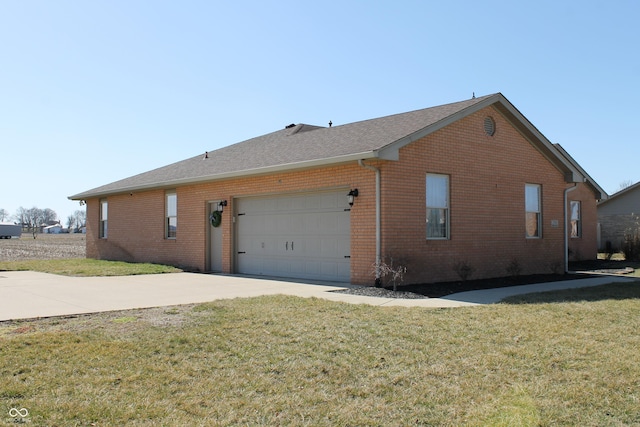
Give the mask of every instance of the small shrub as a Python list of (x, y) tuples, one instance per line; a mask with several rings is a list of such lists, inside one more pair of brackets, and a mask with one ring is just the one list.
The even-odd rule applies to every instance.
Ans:
[(622, 246), (622, 251), (625, 257), (625, 260), (632, 261), (640, 261), (640, 236), (636, 231), (636, 233), (625, 235), (625, 237)]
[(617, 252), (618, 251), (614, 249), (611, 241), (606, 241), (605, 245), (605, 249), (603, 253), (604, 255), (605, 260), (610, 261), (613, 255), (613, 254)]
[(393, 257), (392, 259), (391, 257), (388, 264), (384, 259), (379, 262), (374, 264), (374, 272), (376, 279), (376, 286), (380, 286), (378, 279), (382, 280), (388, 276), (390, 276), (390, 280), (393, 284), (393, 291), (397, 291), (397, 285), (402, 283), (404, 280), (404, 276), (407, 271), (407, 267), (400, 265), (394, 265)]
[(475, 271), (475, 268), (470, 265), (467, 261), (459, 261), (454, 264), (453, 268), (463, 282), (469, 279)]
[(507, 267), (506, 270), (509, 275), (513, 277), (517, 277), (521, 274), (522, 268), (519, 262), (516, 258), (513, 258)]
[(634, 225), (626, 230), (625, 231), (624, 239), (622, 245), (622, 251), (624, 254), (626, 260), (631, 261), (640, 261), (640, 216), (636, 215), (633, 215)]

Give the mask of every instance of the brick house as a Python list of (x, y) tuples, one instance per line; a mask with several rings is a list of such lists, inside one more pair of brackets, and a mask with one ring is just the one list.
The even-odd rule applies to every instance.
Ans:
[[(376, 260), (393, 260), (408, 267), (404, 283), (427, 283), (460, 279), (455, 266), (466, 265), (473, 270), (473, 279), (506, 276), (509, 265), (516, 265), (522, 274), (563, 272), (570, 252), (584, 259), (596, 258), (596, 202), (607, 195), (562, 148), (551, 143), (500, 93), (450, 104), (338, 126), (289, 125), (283, 129), (71, 196), (87, 203), (87, 256), (91, 258), (173, 264), (193, 270), (340, 281), (373, 285)], [(579, 222), (572, 238), (571, 208), (575, 210)]]
[(600, 202), (597, 207), (599, 232), (599, 247), (603, 250), (613, 252), (621, 250), (626, 236), (640, 228), (640, 181), (613, 194), (606, 199)]

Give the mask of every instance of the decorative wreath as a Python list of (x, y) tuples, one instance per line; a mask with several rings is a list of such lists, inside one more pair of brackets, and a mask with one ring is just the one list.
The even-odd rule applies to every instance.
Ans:
[(209, 217), (211, 225), (216, 228), (220, 226), (222, 218), (222, 213), (218, 211), (215, 211), (211, 212), (210, 217)]

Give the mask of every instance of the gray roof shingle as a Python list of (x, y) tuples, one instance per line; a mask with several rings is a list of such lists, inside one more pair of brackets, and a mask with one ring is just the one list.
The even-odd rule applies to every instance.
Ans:
[(254, 174), (303, 168), (308, 166), (333, 164), (368, 158), (397, 158), (397, 150), (404, 145), (484, 107), (497, 103), (517, 118), (520, 123), (525, 122), (526, 129), (538, 139), (542, 138), (545, 148), (551, 153), (551, 157), (557, 157), (552, 146), (500, 93), (454, 103), (332, 127), (322, 127), (300, 124), (212, 151), (204, 159), (204, 154), (133, 176), (71, 196), (71, 200), (77, 200), (145, 189), (169, 187), (179, 185)]

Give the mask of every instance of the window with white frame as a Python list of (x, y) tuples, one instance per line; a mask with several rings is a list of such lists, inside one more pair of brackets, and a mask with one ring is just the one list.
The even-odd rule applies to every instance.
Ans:
[(427, 174), (426, 179), (426, 235), (427, 239), (448, 239), (450, 234), (449, 223), (449, 176), (440, 174)]
[(106, 199), (100, 199), (100, 208), (99, 231), (99, 238), (107, 238), (108, 224), (108, 203)]
[(525, 184), (525, 204), (526, 218), (525, 222), (526, 238), (541, 238), (541, 186), (536, 184)]
[(177, 196), (175, 192), (166, 192), (166, 206), (165, 237), (168, 239), (175, 239), (177, 234)]
[(571, 227), (571, 238), (581, 238), (581, 205), (580, 201), (570, 201)]

